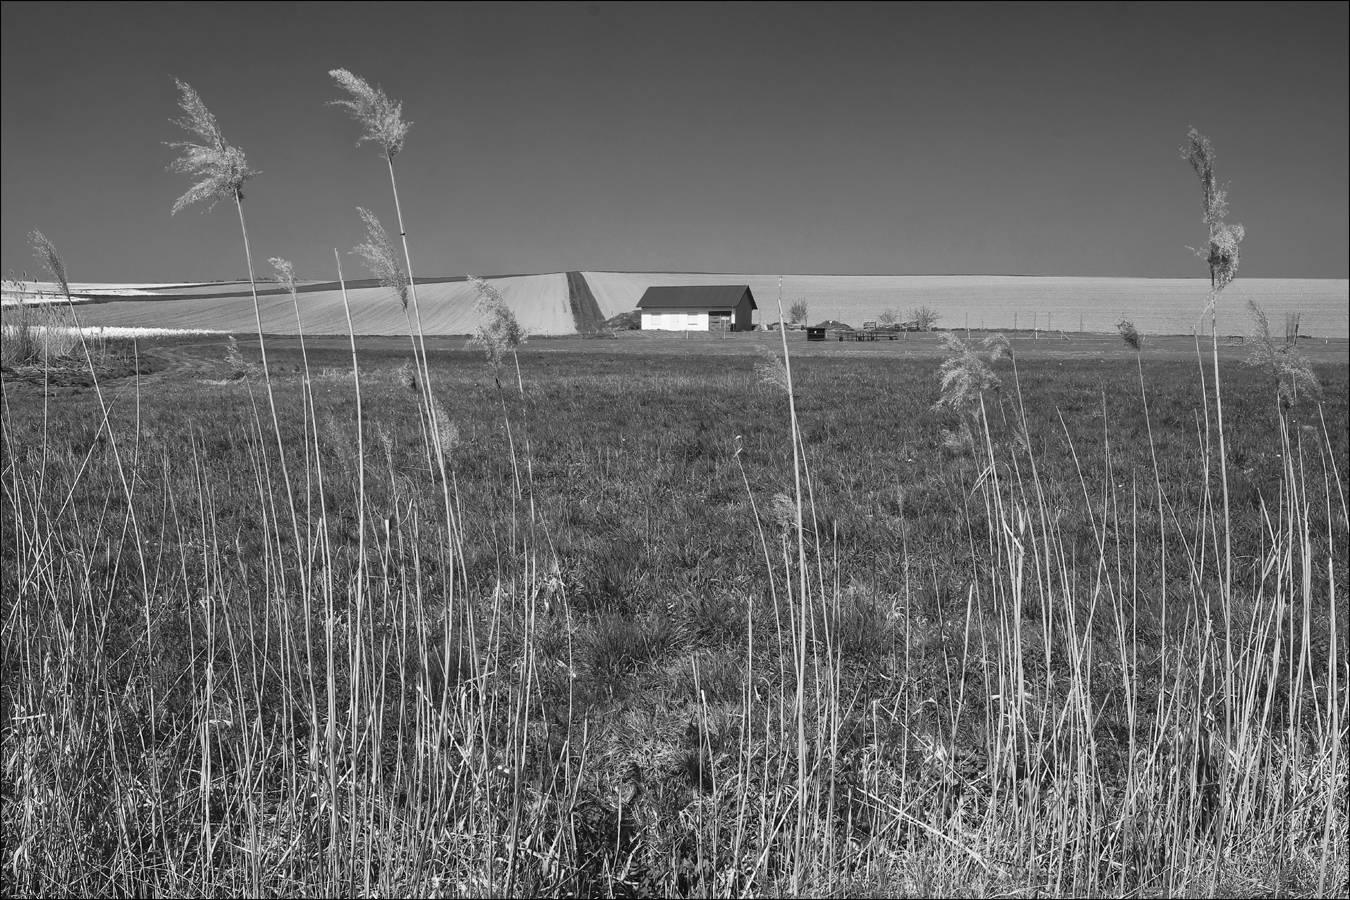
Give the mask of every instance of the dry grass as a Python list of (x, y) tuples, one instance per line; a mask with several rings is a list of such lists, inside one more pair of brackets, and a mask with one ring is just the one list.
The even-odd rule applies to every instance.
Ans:
[[(1344, 458), (1342, 402), (1323, 431), (1307, 399), (1288, 412), (1240, 397), (1230, 439), (1269, 478), (1224, 520), (1205, 467), (1225, 464), (1192, 425), (1198, 389), (1176, 397), (1177, 367), (1147, 377), (1156, 453), (1126, 378), (1113, 381), (1107, 421), (1074, 416), (1054, 441), (1055, 411), (1099, 402), (1077, 382), (1102, 364), (1035, 364), (972, 422), (973, 455), (944, 459), (922, 414), (941, 390), (932, 363), (777, 357), (769, 393), (734, 356), (720, 362), (591, 353), (534, 360), (525, 401), (503, 405), (476, 357), (438, 362), (438, 416), (458, 518), (444, 521), (438, 463), (421, 439), (418, 409), (391, 362), (328, 378), (302, 372), (278, 383), (292, 500), (248, 386), (173, 386), (102, 418), (94, 397), (55, 420), (44, 465), (38, 409), (6, 394), (3, 540), (5, 829), (25, 849), (4, 872), (14, 893), (74, 892), (492, 894), (1179, 893), (1246, 889), (1307, 895), (1345, 875), (1344, 502), (1333, 462)], [(857, 424), (882, 394), (907, 428)], [(1224, 588), (1221, 546), (1234, 534), (1244, 575)], [(535, 451), (512, 457), (504, 424), (520, 434), (528, 412)], [(356, 383), (371, 415), (353, 420)], [(798, 427), (789, 427), (789, 361)], [(1255, 373), (1231, 370), (1249, 394)]]

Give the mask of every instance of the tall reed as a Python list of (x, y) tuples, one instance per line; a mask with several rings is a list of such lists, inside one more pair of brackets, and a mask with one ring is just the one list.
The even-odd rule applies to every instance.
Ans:
[[(412, 123), (402, 120), (402, 103), (391, 100), (382, 90), (347, 70), (338, 68), (329, 72), (339, 86), (349, 94), (351, 98), (331, 101), (329, 105), (341, 107), (363, 128), (363, 134), (357, 143), (373, 142), (379, 146), (388, 168), (407, 275), (407, 288), (411, 299), (412, 313), (418, 337), (422, 378), (425, 383), (429, 376), (415, 281), (394, 168), (394, 159), (401, 150)], [(429, 385), (426, 399), (430, 402)]]

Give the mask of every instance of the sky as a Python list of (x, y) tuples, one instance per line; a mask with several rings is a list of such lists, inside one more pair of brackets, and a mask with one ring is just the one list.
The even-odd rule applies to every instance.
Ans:
[(356, 207), (370, 208), (395, 232), (394, 204), (384, 160), (343, 111), (325, 104), (343, 96), (327, 72), (341, 66), (386, 90), (413, 125), (395, 168), (417, 276), (481, 275), (589, 270), (828, 274), (994, 274), (1171, 277), (1208, 275), (1188, 248), (1204, 242), (1200, 187), (1178, 150), (1193, 125), (1212, 140), (1234, 220), (1247, 228), (1239, 277), (1346, 278), (1350, 273), (1350, 4), (962, 5), (511, 3), (460, 5), (229, 3), (4, 3), (0, 270), (38, 271), (26, 235), (38, 228), (59, 248), (73, 281), (146, 282), (242, 278), (247, 273), (237, 211), (227, 203), (169, 214), (189, 177), (168, 171), (179, 139), (176, 76), (194, 87), (258, 176), (248, 184), (243, 208), (255, 260), (288, 257), (302, 279), (335, 279), (338, 248), (347, 274), (366, 274), (349, 250), (364, 238)]

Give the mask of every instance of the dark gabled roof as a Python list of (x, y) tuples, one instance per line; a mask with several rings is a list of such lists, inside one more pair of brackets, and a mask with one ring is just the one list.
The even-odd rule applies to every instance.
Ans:
[(826, 320), (815, 325), (808, 326), (808, 330), (846, 330), (851, 331), (855, 330), (851, 325), (835, 320)]
[(744, 295), (749, 295), (751, 310), (758, 308), (748, 285), (732, 285), (653, 286), (648, 288), (637, 304), (641, 309), (686, 308), (731, 309), (738, 305)]

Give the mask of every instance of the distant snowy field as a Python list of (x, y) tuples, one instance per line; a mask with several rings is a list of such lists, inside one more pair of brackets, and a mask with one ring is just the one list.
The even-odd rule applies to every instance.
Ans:
[[(927, 276), (783, 275), (781, 291), (785, 306), (801, 298), (808, 303), (810, 322), (833, 319), (859, 326), (891, 308), (903, 319), (908, 310), (924, 305), (939, 311), (941, 327), (1114, 332), (1120, 319), (1130, 319), (1144, 334), (1190, 334), (1198, 327), (1208, 291), (1208, 279), (1167, 279), (1020, 276)], [(1218, 327), (1221, 334), (1243, 334), (1249, 326), (1248, 299), (1263, 306), (1273, 327), (1282, 334), (1285, 313), (1299, 312), (1301, 334), (1335, 338), (1350, 338), (1350, 281), (1329, 279), (1243, 279), (1239, 277), (1221, 295)], [(648, 285), (748, 283), (759, 306), (755, 322), (777, 321), (778, 275), (585, 272), (586, 277), (605, 316), (633, 309)]]
[[(200, 287), (202, 283), (147, 283), (131, 284), (109, 283), (82, 283), (70, 282), (71, 300), (77, 303), (85, 303), (93, 300), (111, 298), (145, 298), (162, 297), (165, 293), (180, 289)], [(58, 302), (65, 303), (65, 298), (58, 284), (47, 282), (29, 282), (24, 284), (25, 289), (22, 294), (12, 288), (13, 283), (7, 281), (4, 291), (0, 291), (0, 305), (7, 306), (16, 305), (21, 302), (38, 304)]]
[[(833, 318), (859, 327), (890, 308), (901, 318), (918, 305), (937, 309), (942, 327), (1114, 332), (1119, 321), (1129, 318), (1143, 334), (1189, 334), (1199, 328), (1208, 288), (1208, 279), (1178, 279), (1004, 276), (781, 275), (783, 303), (806, 300), (811, 322)], [(247, 282), (185, 284), (72, 284), (81, 323), (106, 327), (237, 333), (256, 331), (255, 313)], [(1285, 314), (1298, 313), (1304, 336), (1350, 338), (1350, 281), (1343, 279), (1239, 279), (1221, 294), (1218, 328), (1221, 334), (1242, 334), (1250, 328), (1249, 299), (1263, 306), (1274, 330), (1283, 333)], [(647, 286), (740, 283), (749, 284), (758, 304), (756, 323), (776, 322), (780, 275), (735, 273), (584, 272), (585, 277), (605, 317), (633, 310)], [(575, 334), (565, 273), (495, 278), (493, 282), (525, 328), (535, 335)], [(418, 290), (422, 327), (426, 334), (466, 334), (477, 324), (472, 285), (459, 283), (424, 283)], [(405, 334), (408, 326), (400, 305), (383, 288), (359, 287), (348, 291), (357, 334)], [(308, 333), (346, 333), (347, 325), (340, 292), (324, 284), (299, 296), (303, 328)], [(269, 283), (261, 300), (263, 328), (270, 333), (296, 333), (296, 314), (290, 297)], [(52, 284), (29, 284), (49, 302), (59, 294)], [(6, 314), (18, 298), (5, 294)]]

